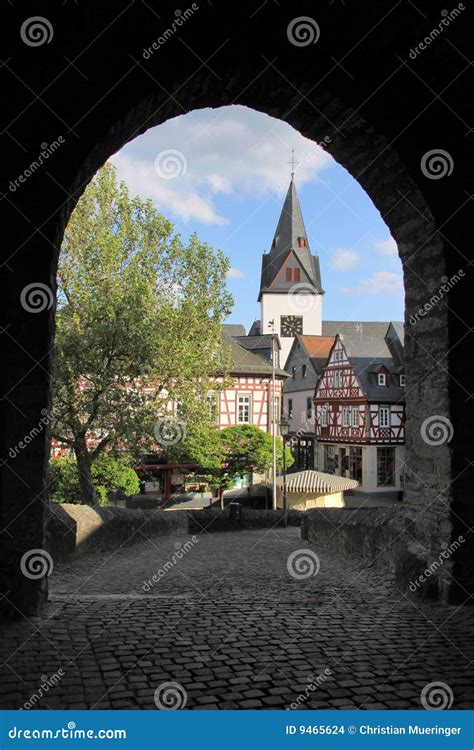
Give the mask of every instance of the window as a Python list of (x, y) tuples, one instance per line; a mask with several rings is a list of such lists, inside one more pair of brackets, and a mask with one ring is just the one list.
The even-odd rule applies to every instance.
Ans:
[(296, 366), (292, 366), (292, 377), (294, 378), (296, 374), (296, 368), (297, 370)]
[(340, 350), (335, 350), (334, 355), (334, 361), (338, 362), (341, 361), (342, 357), (342, 351)]
[(362, 448), (355, 448), (351, 447), (349, 450), (349, 472), (350, 478), (354, 479), (360, 483), (362, 483)]
[(352, 425), (353, 428), (358, 428), (359, 426), (359, 407), (357, 406), (353, 406), (352, 409), (351, 417)]
[(305, 378), (306, 376), (307, 371), (307, 367), (308, 366), (304, 365), (302, 367), (302, 377)]
[(334, 473), (338, 463), (337, 459), (336, 450), (335, 446), (329, 445), (324, 445), (324, 471), (331, 473)]
[(333, 382), (335, 388), (340, 388), (342, 385), (342, 371), (338, 370), (337, 369), (334, 373)]
[(323, 427), (327, 427), (328, 423), (328, 416), (327, 407), (326, 405), (322, 405), (320, 411), (320, 426)]
[(300, 270), (299, 268), (295, 268), (294, 271), (294, 280), (296, 283), (300, 282)]
[(344, 406), (342, 409), (342, 426), (344, 427), (348, 427), (349, 425), (349, 407)]
[(401, 387), (405, 387), (405, 375), (401, 374), (400, 377), (400, 385)]
[(239, 395), (237, 401), (237, 424), (250, 424), (251, 400), (251, 395)]
[(293, 401), (292, 399), (288, 399), (288, 419), (291, 419), (293, 416)]
[(379, 427), (383, 428), (390, 427), (390, 407), (386, 406), (379, 406)]
[(306, 415), (308, 419), (311, 419), (312, 417), (312, 399), (311, 397), (307, 397), (306, 402)]
[(378, 373), (378, 386), (385, 386), (386, 384), (386, 374), (384, 373)]
[(395, 448), (377, 448), (377, 486), (390, 486), (395, 485)]
[(285, 271), (285, 278), (286, 282), (291, 282), (292, 280), (292, 269), (290, 268), (286, 268)]
[(307, 242), (306, 238), (302, 237), (298, 237), (299, 248), (300, 247), (305, 247), (307, 246)]

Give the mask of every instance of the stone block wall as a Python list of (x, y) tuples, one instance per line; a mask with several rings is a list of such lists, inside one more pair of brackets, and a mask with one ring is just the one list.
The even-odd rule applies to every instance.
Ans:
[(129, 545), (142, 541), (145, 536), (153, 537), (188, 533), (188, 521), (185, 513), (180, 511), (172, 513), (154, 510), (134, 510), (119, 508), (94, 508), (84, 505), (60, 504), (51, 506), (47, 521), (47, 548), (55, 562), (63, 562), (78, 554), (82, 554), (92, 551), (100, 551), (117, 548), (123, 545)]
[(450, 553), (441, 556), (436, 541), (432, 547), (420, 543), (414, 536), (415, 527), (401, 514), (400, 509), (396, 508), (338, 509), (310, 510), (303, 514), (302, 537), (317, 549), (322, 547), (344, 555), (358, 565), (366, 565), (373, 570), (387, 574), (387, 579), (392, 582), (395, 590), (415, 598), (428, 598), (443, 601), (447, 600), (452, 562)]
[[(191, 511), (187, 513), (189, 521), (189, 533), (228, 531), (235, 531), (241, 529), (271, 528), (283, 525), (284, 519), (283, 510), (258, 510), (242, 508), (240, 520), (233, 514), (231, 509), (228, 507), (223, 510), (217, 509), (207, 509), (200, 511)], [(297, 511), (289, 511), (287, 515), (287, 526), (300, 526), (303, 514)]]

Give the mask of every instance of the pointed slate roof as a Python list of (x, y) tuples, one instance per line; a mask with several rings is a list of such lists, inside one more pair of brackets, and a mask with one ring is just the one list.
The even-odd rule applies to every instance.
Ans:
[[(263, 291), (268, 292), (277, 292), (286, 291), (292, 286), (284, 280), (282, 273), (276, 280), (277, 275), (291, 251), (293, 251), (303, 271), (301, 282), (314, 287), (315, 293), (322, 293), (319, 260), (318, 255), (312, 255), (307, 234), (304, 223), (293, 177), (292, 177), (282, 209), (272, 244), (270, 252), (262, 256), (262, 268), (259, 301)], [(299, 237), (306, 241), (304, 247), (300, 247)]]

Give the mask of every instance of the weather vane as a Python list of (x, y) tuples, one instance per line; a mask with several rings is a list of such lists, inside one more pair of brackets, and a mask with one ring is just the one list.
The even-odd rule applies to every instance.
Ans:
[(295, 166), (300, 163), (299, 162), (295, 160), (294, 151), (294, 149), (292, 149), (292, 153), (291, 159), (292, 160), (287, 163), (290, 164), (292, 169), (291, 174), (292, 179), (294, 176), (295, 170)]

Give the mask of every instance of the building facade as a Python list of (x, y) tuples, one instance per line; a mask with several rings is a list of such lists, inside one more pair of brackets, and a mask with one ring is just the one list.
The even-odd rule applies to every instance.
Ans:
[(315, 388), (334, 341), (334, 337), (303, 335), (296, 335), (287, 361), (286, 368), (289, 376), (284, 384), (282, 409), (284, 417), (289, 421), (289, 442), (295, 462), (292, 467), (292, 471), (315, 469), (315, 425), (314, 398)]
[(403, 325), (390, 322), (383, 336), (337, 334), (327, 362), (317, 383), (314, 400), (316, 416), (315, 432), (317, 444), (316, 461), (318, 469), (357, 480), (363, 493), (377, 493), (399, 491), (403, 489), (405, 404), (405, 377), (403, 359)]
[(261, 284), (258, 299), (261, 305), (260, 334), (266, 334), (273, 331), (279, 335), (281, 343), (281, 365), (285, 368), (287, 358), (296, 335), (301, 334), (321, 335), (322, 325), (322, 303), (323, 293), (318, 256), (311, 253), (308, 236), (305, 227), (293, 177), (292, 176), (272, 243), (270, 251), (262, 256)]

